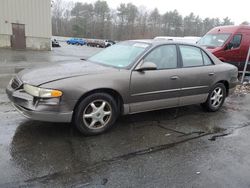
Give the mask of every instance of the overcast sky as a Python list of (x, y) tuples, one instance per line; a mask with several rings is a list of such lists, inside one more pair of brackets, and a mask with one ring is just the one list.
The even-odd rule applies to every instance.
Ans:
[[(223, 18), (228, 16), (231, 20), (235, 22), (235, 24), (239, 24), (245, 21), (250, 21), (250, 0), (239, 0), (235, 1), (225, 0), (206, 0), (208, 1), (200, 0), (133, 0), (135, 1), (127, 0), (106, 0), (111, 8), (117, 8), (121, 2), (124, 3), (128, 3), (130, 2), (138, 6), (145, 6), (147, 9), (151, 10), (155, 8), (159, 9), (160, 13), (164, 13), (167, 11), (177, 9), (180, 14), (184, 16), (188, 15), (191, 11), (203, 18), (208, 17), (216, 17)], [(97, 0), (72, 0), (75, 2), (79, 1), (82, 2), (92, 3)], [(71, 0), (64, 0), (67, 1), (73, 1)]]

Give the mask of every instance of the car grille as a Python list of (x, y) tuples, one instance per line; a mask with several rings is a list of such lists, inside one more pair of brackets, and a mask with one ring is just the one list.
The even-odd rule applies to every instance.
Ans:
[(15, 78), (13, 78), (10, 85), (11, 85), (11, 88), (15, 90), (21, 87), (22, 86), (22, 82), (18, 79), (17, 78), (16, 76)]

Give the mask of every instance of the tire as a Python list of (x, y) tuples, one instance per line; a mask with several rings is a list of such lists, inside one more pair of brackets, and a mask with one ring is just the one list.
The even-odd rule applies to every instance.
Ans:
[(226, 89), (224, 84), (222, 83), (218, 83), (214, 85), (210, 91), (207, 99), (206, 102), (201, 104), (204, 109), (209, 112), (215, 112), (219, 110), (223, 104), (225, 100), (226, 96)]
[(111, 128), (114, 124), (119, 114), (118, 107), (116, 102), (113, 97), (108, 94), (104, 93), (95, 93), (93, 94), (88, 96), (81, 101), (76, 108), (75, 113), (73, 118), (73, 122), (76, 127), (79, 131), (85, 135), (91, 136), (92, 135), (97, 135), (103, 133)]

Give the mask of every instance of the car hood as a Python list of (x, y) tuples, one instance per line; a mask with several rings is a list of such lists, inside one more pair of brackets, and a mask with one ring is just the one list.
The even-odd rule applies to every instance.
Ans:
[(42, 84), (51, 82), (57, 80), (59, 80), (72, 77), (88, 75), (93, 74), (101, 74), (106, 72), (115, 71), (119, 71), (119, 69), (114, 68), (96, 64), (95, 63), (91, 63), (87, 61), (80, 61), (78, 62), (68, 62), (54, 63), (50, 65), (45, 65), (28, 69), (26, 69), (22, 71), (18, 74), (18, 78), (24, 83), (27, 83), (36, 86), (38, 86)]

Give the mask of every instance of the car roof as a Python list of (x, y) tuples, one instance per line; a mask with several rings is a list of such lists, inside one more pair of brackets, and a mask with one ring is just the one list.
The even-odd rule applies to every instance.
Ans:
[(131, 41), (140, 43), (144, 43), (151, 44), (153, 48), (154, 47), (155, 47), (166, 44), (172, 44), (187, 45), (197, 47), (201, 49), (207, 53), (215, 64), (218, 64), (222, 62), (210, 52), (203, 47), (199, 45), (191, 43), (184, 42), (178, 41), (161, 40), (145, 39), (141, 39), (143, 40), (129, 40)]
[(146, 39), (140, 39), (138, 40), (131, 40), (131, 41), (143, 43), (147, 43), (152, 45), (155, 46), (167, 44), (176, 44), (189, 45), (199, 47), (201, 48), (201, 46), (195, 44), (182, 41), (178, 41), (166, 40), (162, 40)]
[(244, 25), (236, 26), (231, 25), (227, 26), (222, 26), (216, 27), (210, 30), (208, 33), (220, 33), (218, 32), (225, 33), (234, 33), (241, 29), (243, 29), (250, 30), (250, 26), (248, 25)]

